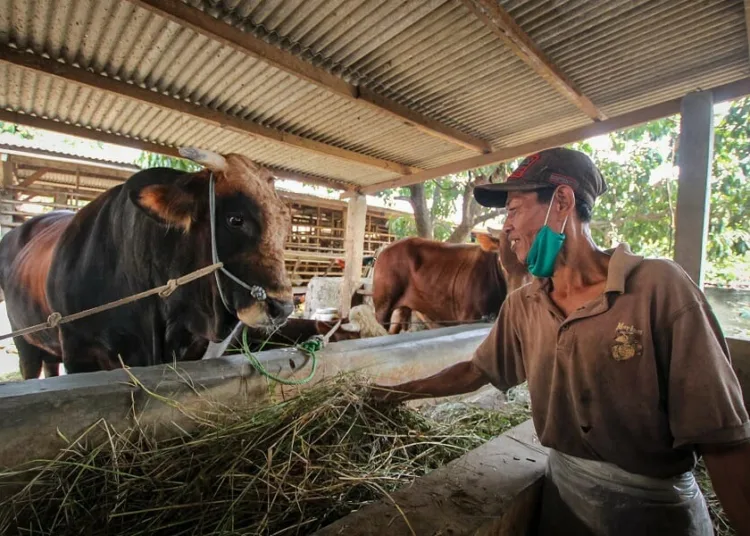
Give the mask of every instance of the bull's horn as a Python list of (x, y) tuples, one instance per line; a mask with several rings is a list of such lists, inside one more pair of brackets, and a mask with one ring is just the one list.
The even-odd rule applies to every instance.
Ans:
[(224, 171), (227, 166), (227, 161), (223, 156), (217, 153), (193, 147), (179, 147), (179, 154), (183, 157), (193, 161), (213, 171), (218, 172)]

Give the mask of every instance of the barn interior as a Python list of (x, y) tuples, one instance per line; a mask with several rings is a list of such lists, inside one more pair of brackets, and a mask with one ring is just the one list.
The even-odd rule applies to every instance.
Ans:
[[(222, 153), (239, 152), (266, 166), (276, 176), (337, 189), (341, 200), (321, 202), (290, 194), (286, 197), (299, 210), (300, 226), (336, 236), (324, 244), (321, 237), (291, 238), (287, 267), (302, 278), (332, 273), (342, 262), (339, 312), (345, 315), (362, 276), (364, 256), (393, 239), (382, 225), (389, 213), (366, 208), (366, 195), (504, 161), (675, 114), (681, 114), (681, 154), (674, 258), (700, 286), (703, 282), (711, 174), (714, 104), (750, 95), (749, 0), (614, 0), (610, 2), (529, 0), (433, 0), (427, 1), (303, 0), (0, 0), (0, 120), (173, 156), (181, 145), (191, 145)], [(527, 422), (384, 500), (337, 522), (321, 534), (343, 529), (356, 534), (423, 534), (451, 525), (457, 535), (481, 531), (512, 535), (531, 521), (543, 475), (544, 453)], [(196, 393), (182, 385), (180, 372), (160, 366), (132, 372), (143, 383), (134, 385), (125, 371), (101, 372), (0, 386), (0, 400), (20, 417), (0, 432), (5, 446), (0, 465), (12, 465), (59, 450), (59, 434), (71, 438), (103, 416), (120, 423), (131, 420), (128, 403), (138, 389), (147, 389), (188, 403)], [(487, 325), (472, 325), (334, 344), (322, 350), (314, 384), (345, 370), (366, 368), (379, 383), (419, 378), (465, 358), (487, 333)], [(124, 165), (101, 162), (67, 162), (54, 155), (14, 154), (4, 147), (0, 217), (10, 226), (24, 218), (20, 197), (44, 192), (49, 207), (75, 207), (133, 172)], [(267, 382), (238, 355), (185, 365), (184, 371), (215, 400), (247, 403), (267, 398)], [(275, 349), (262, 358), (267, 368), (285, 379), (308, 375), (310, 360)], [(728, 338), (734, 366), (750, 401), (750, 340)], [(139, 407), (154, 425), (171, 431), (181, 411), (152, 401)], [(503, 464), (501, 478), (481, 471), (479, 487), (461, 480), (460, 465)], [(462, 490), (486, 489), (462, 502), (456, 499), (451, 481)], [(480, 519), (473, 514), (480, 503), (490, 504)], [(301, 388), (278, 387), (287, 397)], [(65, 409), (64, 423), (49, 415)]]

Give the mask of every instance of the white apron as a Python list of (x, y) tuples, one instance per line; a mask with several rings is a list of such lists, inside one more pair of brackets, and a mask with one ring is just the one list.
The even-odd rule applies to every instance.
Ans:
[(691, 471), (667, 480), (629, 473), (610, 463), (581, 459), (550, 450), (543, 494), (539, 532), (540, 536), (556, 535), (617, 536), (631, 535), (710, 536), (714, 534), (706, 503)]

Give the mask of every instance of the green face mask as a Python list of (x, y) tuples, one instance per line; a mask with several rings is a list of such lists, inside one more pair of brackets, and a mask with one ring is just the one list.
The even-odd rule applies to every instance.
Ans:
[(564, 230), (567, 220), (566, 216), (560, 233), (555, 233), (547, 224), (554, 195), (552, 199), (546, 215), (544, 224), (537, 234), (527, 256), (527, 265), (530, 273), (536, 277), (550, 277), (553, 275), (555, 263), (561, 249), (565, 240)]

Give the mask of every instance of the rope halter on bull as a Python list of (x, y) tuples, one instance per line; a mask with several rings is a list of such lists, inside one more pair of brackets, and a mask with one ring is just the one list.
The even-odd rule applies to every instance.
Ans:
[[(221, 266), (214, 273), (219, 295), (224, 306), (229, 313), (236, 317), (236, 312), (231, 309), (223, 291), (219, 275), (220, 271), (243, 288), (247, 289), (255, 300), (260, 302), (267, 300), (267, 291), (259, 285), (249, 285), (230, 272), (219, 259), (216, 234), (216, 206), (215, 183), (213, 172), (211, 172), (209, 179), (209, 209), (212, 263)], [(297, 349), (308, 355), (311, 359), (311, 371), (308, 377), (298, 380), (281, 378), (268, 372), (250, 349), (247, 336), (248, 327), (244, 326), (242, 332), (242, 351), (256, 370), (262, 375), (276, 382), (287, 385), (300, 385), (305, 384), (312, 380), (317, 368), (317, 359), (316, 352), (321, 350), (327, 344), (329, 339), (339, 326), (340, 321), (324, 337), (314, 336), (308, 340), (296, 345)], [(232, 339), (240, 326), (240, 320), (228, 336)]]
[[(267, 293), (263, 287), (256, 285), (249, 285), (230, 272), (223, 264), (219, 268), (214, 274), (220, 298), (227, 311), (234, 316), (237, 313), (231, 309), (223, 292), (219, 276), (220, 271), (240, 286), (248, 290), (254, 299), (260, 302), (267, 300)], [(216, 231), (216, 206), (215, 181), (213, 172), (210, 172), (209, 185), (209, 210), (212, 260), (212, 264), (220, 264), (217, 246)]]

